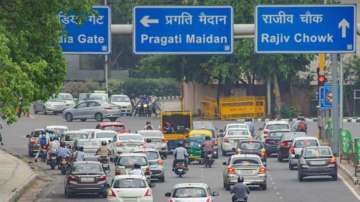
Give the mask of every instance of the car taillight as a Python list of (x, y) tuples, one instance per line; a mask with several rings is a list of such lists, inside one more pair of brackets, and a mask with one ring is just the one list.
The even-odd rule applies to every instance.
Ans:
[(152, 196), (152, 192), (150, 188), (148, 188), (145, 193), (144, 196), (145, 197), (147, 197)]
[(169, 198), (169, 202), (174, 202), (174, 200), (170, 199)]
[(224, 138), (224, 143), (229, 143), (229, 139), (228, 138)]
[(76, 181), (76, 177), (72, 175), (69, 175), (68, 177), (68, 181)]
[(292, 147), (289, 149), (289, 153), (294, 154), (295, 154), (295, 150), (294, 147)]
[(235, 174), (236, 172), (235, 168), (231, 167), (228, 167), (227, 169), (227, 173), (230, 174)]
[(107, 177), (105, 176), (100, 176), (98, 179), (98, 181), (106, 181), (107, 179)]
[(337, 162), (336, 161), (336, 157), (335, 156), (331, 156), (333, 157), (331, 158), (329, 163), (332, 164), (336, 164)]
[(265, 174), (266, 172), (266, 167), (264, 166), (260, 166), (259, 169), (258, 173), (261, 174)]
[(164, 143), (167, 143), (167, 140), (164, 138), (163, 138), (160, 140)]
[(289, 143), (288, 141), (283, 141), (280, 143), (280, 147), (288, 147), (289, 146), (288, 142)]
[(211, 198), (209, 196), (206, 201), (207, 202), (212, 202)]
[(163, 165), (164, 163), (164, 161), (163, 160), (159, 160), (156, 162), (160, 165)]
[(261, 149), (260, 154), (261, 157), (266, 157), (267, 154), (265, 149)]
[(145, 170), (144, 174), (146, 175), (150, 175), (151, 173), (150, 172), (150, 168), (148, 166)]

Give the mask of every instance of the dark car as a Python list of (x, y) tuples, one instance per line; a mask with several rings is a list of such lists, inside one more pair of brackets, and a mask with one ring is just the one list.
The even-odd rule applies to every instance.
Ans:
[(38, 140), (40, 135), (41, 134), (45, 133), (45, 129), (34, 129), (30, 134), (26, 135), (26, 138), (28, 138), (28, 154), (30, 157), (34, 157), (36, 153), (40, 150), (40, 145)]
[(240, 149), (240, 153), (243, 154), (255, 154), (259, 156), (264, 164), (266, 164), (267, 156), (267, 152), (265, 146), (265, 145), (262, 141), (256, 140), (243, 140), (245, 141), (240, 141), (236, 147)]
[(106, 198), (108, 194), (107, 191), (108, 186), (107, 183), (107, 178), (105, 173), (100, 162), (94, 161), (82, 161), (78, 162), (74, 162), (71, 171), (66, 175), (65, 180), (65, 197), (69, 198), (70, 197), (77, 194), (94, 194), (101, 197)]
[(332, 152), (331, 148), (327, 146), (313, 146), (309, 147), (305, 147), (302, 151), (301, 155), (299, 156), (298, 167), (298, 180), (303, 182), (304, 177), (313, 176), (331, 176), (335, 180), (337, 180), (337, 162), (335, 157)]
[(267, 151), (268, 156), (272, 156), (271, 155), (278, 152), (278, 145), (282, 136), (285, 134), (289, 133), (291, 131), (271, 131), (265, 140), (266, 151)]
[(293, 139), (297, 137), (301, 137), (306, 136), (306, 133), (302, 132), (291, 132), (283, 134), (278, 145), (278, 161), (280, 162), (284, 160), (282, 159), (288, 159), (289, 155), (289, 150), (291, 146)]

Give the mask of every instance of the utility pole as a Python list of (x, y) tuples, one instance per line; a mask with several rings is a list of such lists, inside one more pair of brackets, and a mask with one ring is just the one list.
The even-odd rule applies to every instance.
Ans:
[[(104, 69), (104, 74), (105, 84), (106, 92), (108, 95), (109, 91), (108, 83), (109, 77), (109, 71), (108, 73), (109, 65), (109, 55), (107, 54), (105, 54), (104, 60), (105, 64)], [(107, 0), (104, 0), (104, 4), (106, 7), (107, 3)]]
[(339, 153), (339, 148), (338, 135), (340, 127), (339, 106), (339, 100), (340, 102), (339, 95), (339, 82), (338, 77), (339, 79), (338, 70), (338, 54), (331, 54), (331, 58), (332, 88), (332, 92), (333, 98), (331, 114), (332, 120), (332, 139), (331, 144), (333, 152), (338, 155)]
[(267, 114), (270, 118), (271, 114), (271, 81), (269, 77), (267, 80)]

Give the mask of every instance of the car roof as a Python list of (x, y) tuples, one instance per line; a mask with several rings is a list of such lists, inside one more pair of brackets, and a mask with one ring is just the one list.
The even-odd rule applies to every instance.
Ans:
[(282, 120), (279, 120), (275, 121), (270, 121), (266, 122), (266, 125), (279, 124), (289, 124), (289, 122)]
[(95, 164), (100, 165), (102, 164), (98, 161), (77, 161), (73, 162), (74, 165), (83, 164)]
[(142, 175), (117, 175), (113, 178), (114, 180), (123, 179), (132, 178), (137, 179), (141, 179), (146, 180), (146, 177)]
[(233, 155), (232, 154), (231, 159), (236, 158), (253, 158), (260, 159), (260, 157), (258, 155), (254, 154), (235, 154), (237, 155)]
[(68, 126), (60, 125), (48, 125), (50, 126), (46, 126), (46, 129), (60, 128), (64, 129), (68, 129)]
[(114, 135), (118, 135), (117, 134), (115, 131), (111, 130), (98, 130), (93, 132), (95, 133), (93, 134), (100, 133), (113, 133)]
[(245, 126), (247, 127), (248, 125), (245, 123), (230, 123), (225, 125), (227, 126), (225, 127), (238, 125)]
[(120, 136), (118, 133), (118, 137), (127, 136), (139, 136), (143, 137), (143, 135), (135, 133), (122, 133)]
[(144, 152), (159, 152), (157, 149), (153, 148), (141, 148), (143, 149), (139, 149), (135, 151), (135, 153)]
[(86, 131), (76, 130), (68, 130), (70, 131), (65, 131), (64, 134), (81, 134), (88, 133)]
[(304, 136), (300, 137), (296, 137), (294, 138), (294, 142), (298, 140), (318, 140), (318, 138), (310, 136)]
[(120, 157), (127, 156), (140, 156), (147, 157), (146, 154), (142, 153), (138, 153), (140, 152), (136, 153), (123, 153), (119, 155)]
[(175, 189), (179, 188), (194, 187), (205, 188), (205, 190), (208, 186), (207, 184), (203, 183), (181, 183), (174, 185), (173, 189), (174, 188)]
[(127, 97), (127, 98), (130, 96), (123, 94), (114, 94), (110, 96), (113, 97)]
[(139, 130), (136, 132), (141, 133), (159, 133), (163, 134), (161, 130)]
[(98, 126), (123, 126), (125, 125), (121, 122), (102, 122), (98, 124), (96, 125)]

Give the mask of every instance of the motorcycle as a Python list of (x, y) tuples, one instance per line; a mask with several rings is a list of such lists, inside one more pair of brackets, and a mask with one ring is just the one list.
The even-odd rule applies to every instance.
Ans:
[(213, 152), (208, 152), (206, 153), (205, 154), (205, 161), (204, 159), (205, 168), (211, 168), (214, 161), (213, 156)]
[(49, 155), (49, 159), (47, 160), (47, 164), (50, 165), (50, 166), (53, 171), (58, 163), (57, 157), (56, 153), (50, 153)]
[(103, 168), (105, 172), (110, 172), (110, 170), (109, 157), (107, 156), (98, 156), (98, 160), (102, 165)]
[(47, 147), (45, 146), (41, 146), (39, 156), (42, 162), (46, 162), (47, 154)]
[(64, 175), (68, 172), (71, 168), (70, 158), (68, 157), (66, 158), (60, 158), (60, 160), (59, 169), (61, 170), (61, 174)]
[(186, 168), (185, 163), (184, 161), (179, 161), (177, 162), (176, 162), (174, 170), (175, 174), (179, 176), (180, 178), (187, 172), (188, 168)]

